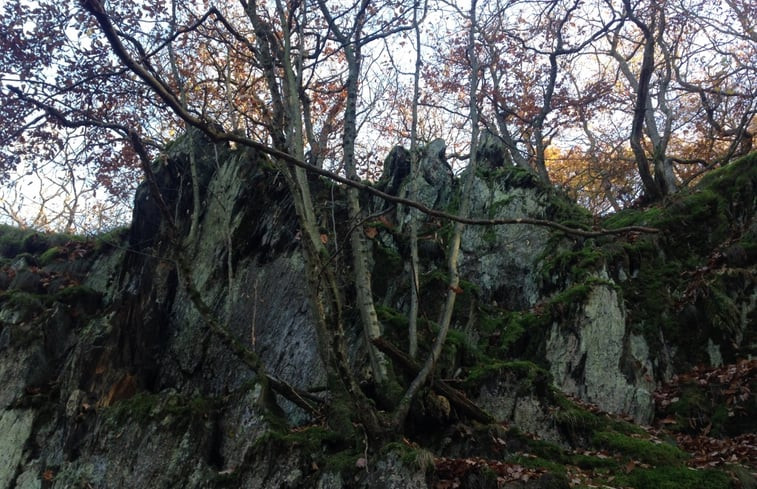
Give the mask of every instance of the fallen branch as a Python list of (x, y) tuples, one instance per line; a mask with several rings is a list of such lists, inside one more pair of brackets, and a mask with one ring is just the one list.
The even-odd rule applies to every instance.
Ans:
[[(471, 419), (484, 423), (493, 423), (497, 421), (489, 414), (484, 411), (469, 399), (461, 392), (442, 380), (435, 379), (431, 382), (431, 386), (437, 393), (446, 397), (459, 413)], [(414, 376), (421, 370), (421, 366), (413, 359), (390, 342), (382, 337), (378, 337), (371, 342), (382, 352), (391, 358), (404, 370)]]
[(267, 375), (268, 382), (273, 390), (299, 407), (316, 417), (321, 415), (322, 413), (318, 407), (325, 403), (323, 399), (313, 394), (296, 388), (284, 381), (270, 375)]

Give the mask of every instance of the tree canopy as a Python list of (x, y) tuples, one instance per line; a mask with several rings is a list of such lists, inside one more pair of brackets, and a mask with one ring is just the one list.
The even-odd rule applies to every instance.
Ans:
[[(519, 165), (566, 189), (596, 213), (620, 209), (641, 196), (656, 200), (684, 185), (704, 170), (727, 162), (753, 147), (757, 38), (749, 21), (756, 8), (746, 0), (655, 2), (647, 1), (489, 0), (478, 3), (475, 26), (457, 1), (327, 3), (313, 1), (161, 2), (37, 1), (5, 0), (1, 16), (0, 169), (7, 185), (16, 171), (40, 175), (69, 212), (56, 214), (43, 196), (32, 200), (43, 215), (36, 224), (72, 228), (72, 215), (89, 211), (76, 196), (89, 193), (127, 201), (140, 177), (138, 158), (126, 133), (134, 131), (153, 160), (183, 126), (213, 126), (222, 134), (239, 134), (313, 165), (350, 176), (377, 177), (383, 157), (394, 144), (410, 145), (413, 107), (417, 113), (417, 138), (424, 143), (443, 136), (464, 166), (468, 158), (471, 124), (466, 101), (472, 61), (466, 44), (472, 31), (479, 80), (472, 94), (481, 116), (478, 126), (496, 137), (506, 149), (506, 164)], [(19, 192), (5, 190), (3, 214), (20, 223)], [(413, 91), (414, 73), (419, 75), (418, 93)]]

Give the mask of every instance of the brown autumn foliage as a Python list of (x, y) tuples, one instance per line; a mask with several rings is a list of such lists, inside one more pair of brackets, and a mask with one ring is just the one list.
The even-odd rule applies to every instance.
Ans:
[[(692, 0), (659, 8), (646, 1), (609, 7), (602, 2), (523, 0), (515, 1), (489, 0), (480, 4), (476, 47), (481, 66), (478, 94), (482, 125), (502, 140), (508, 163), (530, 168), (545, 179), (567, 188), (595, 213), (617, 210), (651, 189), (639, 177), (639, 160), (629, 153), (630, 119), (635, 99), (647, 97), (641, 142), (644, 159), (652, 168), (669, 168), (675, 185), (685, 184), (708, 167), (723, 163), (751, 149), (754, 130), (756, 43), (747, 19), (755, 7), (743, 0), (723, 0), (718, 5)], [(315, 5), (291, 4), (282, 16), (272, 4), (255, 4), (266, 33), (250, 24), (243, 2), (183, 2), (175, 5), (148, 1), (108, 6), (108, 14), (118, 27), (127, 49), (143, 62), (148, 72), (176, 94), (181, 91), (192, 114), (275, 146), (285, 114), (267, 89), (265, 48), (278, 57), (288, 35), (292, 56), (304, 55), (298, 70), (308, 158), (313, 164), (340, 170), (340, 134), (346, 97), (344, 52), (328, 34), (329, 27)], [(0, 17), (4, 35), (0, 41), (0, 115), (0, 169), (7, 179), (21, 161), (56, 162), (72, 133), (61, 130), (61, 116), (76, 122), (77, 146), (88, 148), (67, 162), (91, 168), (97, 184), (113, 194), (130, 193), (136, 181), (137, 158), (119, 127), (131, 127), (147, 141), (150, 154), (156, 155), (183, 124), (139, 79), (129, 75), (78, 1), (26, 3), (20, 0), (8, 0)], [(371, 62), (362, 66), (357, 152), (363, 177), (376, 178), (385, 149), (409, 137), (408, 87), (411, 70), (406, 53), (420, 48), (426, 60), (422, 67), (421, 135), (426, 141), (442, 136), (462, 157), (466, 153), (464, 100), (468, 63), (465, 47), (465, 15), (446, 2), (424, 3), (421, 46), (415, 46), (402, 27), (408, 26), (407, 8), (364, 1), (368, 23), (395, 33), (370, 52)], [(638, 93), (641, 48), (651, 42), (649, 93)], [(271, 36), (271, 42), (258, 43), (260, 36)], [(651, 37), (645, 42), (643, 29), (650, 28)]]

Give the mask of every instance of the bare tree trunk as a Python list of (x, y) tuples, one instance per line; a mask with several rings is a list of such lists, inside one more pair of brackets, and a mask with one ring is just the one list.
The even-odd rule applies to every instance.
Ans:
[[(201, 210), (201, 203), (199, 177), (194, 140), (191, 140), (189, 147), (189, 157), (193, 207), (192, 212), (190, 228), (187, 240), (190, 243), (194, 243), (197, 237), (199, 224), (199, 218)], [(173, 43), (169, 41), (168, 46), (169, 61), (171, 66), (171, 70), (179, 90), (179, 99), (184, 109), (188, 108), (187, 103), (186, 88), (184, 82), (177, 65), (175, 52), (173, 48)], [(171, 24), (171, 36), (175, 35), (176, 31), (176, 11), (177, 5), (176, 0), (172, 0), (171, 5), (172, 9)]]
[[(303, 168), (297, 167), (292, 171), (282, 163), (279, 167), (290, 189), (303, 235), (302, 245), (311, 306), (315, 316), (315, 330), (331, 396), (330, 409), (327, 418), (330, 427), (347, 439), (352, 438), (354, 429), (352, 415), (356, 417), (372, 437), (384, 432), (376, 412), (358, 385), (346, 352), (341, 291), (338, 285), (334, 271), (323, 259), (329, 254), (320, 238), (313, 202), (306, 173)], [(267, 76), (274, 99), (278, 101), (286, 116), (281, 118), (284, 150), (300, 161), (304, 161), (304, 136), (300, 95), (303, 81), (304, 43), (302, 30), (306, 21), (305, 4), (300, 4), (299, 32), (290, 32), (286, 20), (286, 6), (278, 0), (276, 4), (280, 22), (285, 30), (280, 55), (267, 65), (271, 71)], [(271, 40), (276, 39), (253, 10), (248, 5), (248, 15), (257, 25), (256, 30)], [(279, 86), (276, 82), (276, 69), (283, 69), (283, 82), (282, 93), (278, 93)], [(297, 52), (293, 51), (292, 40), (295, 34), (299, 41)], [(278, 46), (263, 47), (269, 53), (274, 53)]]
[[(413, 84), (412, 115), (411, 128), (410, 154), (411, 174), (408, 199), (415, 200), (417, 196), (417, 179), (419, 175), (420, 158), (417, 137), (418, 115), (418, 107), (420, 91), (419, 84), (422, 61), (420, 26), (418, 20), (418, 6), (414, 5), (413, 17), (416, 47), (416, 57)], [(418, 250), (418, 225), (417, 212), (413, 209), (409, 209), (411, 219), (409, 224), (411, 257), (410, 264), (410, 306), (408, 322), (408, 352), (411, 358), (415, 358), (417, 354), (417, 344), (418, 340), (417, 327), (419, 304), (419, 270), (420, 264)]]
[[(366, 10), (371, 0), (362, 0), (352, 28), (351, 37), (347, 37), (335, 22), (323, 0), (318, 0), (319, 7), (326, 18), (332, 30), (342, 46), (348, 69), (346, 85), (347, 94), (344, 115), (343, 144), (343, 163), (348, 178), (358, 180), (355, 161), (355, 143), (357, 132), (357, 105), (359, 81), (361, 65), (361, 49), (363, 42), (361, 35)], [(368, 353), (375, 381), (382, 385), (387, 379), (388, 371), (387, 360), (383, 354), (376, 349), (372, 340), (381, 336), (381, 329), (376, 312), (372, 293), (371, 274), (369, 263), (369, 248), (362, 226), (358, 225), (353, 229), (350, 239), (352, 249), (355, 286), (359, 311), (363, 327), (366, 349)], [(347, 191), (347, 195), (350, 218), (352, 222), (359, 223), (363, 217), (357, 190), (351, 186)]]
[[(400, 402), (393, 415), (393, 422), (398, 428), (403, 426), (412, 402), (420, 388), (427, 382), (430, 375), (433, 371), (440, 356), (450, 327), (457, 295), (460, 291), (460, 280), (458, 266), (458, 260), (464, 224), (458, 221), (455, 225), (448, 251), (448, 272), (450, 277), (446, 300), (438, 332), (429, 354), (421, 370), (411, 383)], [(468, 58), (471, 66), (469, 80), (469, 108), (471, 128), (470, 158), (466, 179), (461, 197), (461, 204), (459, 212), (459, 217), (467, 217), (469, 212), (471, 191), (476, 174), (479, 115), (476, 96), (479, 82), (479, 65), (475, 45), (475, 32), (477, 28), (476, 13), (477, 0), (472, 0), (469, 13), (470, 25), (468, 35)]]
[[(664, 12), (656, 5), (652, 5), (652, 17), (649, 23), (643, 22), (634, 12), (629, 0), (623, 0), (628, 18), (641, 30), (644, 37), (642, 64), (637, 82), (635, 83), (628, 64), (613, 46), (612, 54), (620, 63), (621, 69), (636, 90), (636, 97), (630, 142), (646, 194), (654, 200), (659, 200), (665, 195), (676, 192), (677, 187), (671, 159), (667, 157), (667, 144), (672, 132), (672, 115), (666, 101), (667, 90), (672, 74), (670, 54), (666, 52), (667, 47), (662, 39), (665, 29), (665, 21)], [(661, 135), (653, 113), (650, 84), (655, 67), (655, 49), (659, 46), (665, 57), (665, 72), (660, 76), (657, 99), (659, 108), (665, 116), (665, 125)], [(651, 160), (654, 166), (653, 174), (650, 170), (649, 161), (643, 146), (644, 124), (652, 146)]]
[(658, 85), (657, 94), (658, 108), (664, 115), (664, 121), (661, 134), (652, 139), (654, 150), (654, 174), (657, 184), (664, 196), (677, 192), (677, 181), (673, 171), (673, 161), (668, 156), (668, 145), (672, 136), (672, 126), (674, 115), (668, 103), (669, 86), (672, 79), (672, 54), (664, 38), (667, 25), (665, 10), (654, 5), (659, 17), (656, 26), (657, 32), (655, 38), (655, 44), (662, 54), (663, 67), (658, 72)]
[[(292, 63), (293, 55), (291, 43), (292, 33), (288, 30), (283, 7), (280, 0), (276, 0), (277, 10), (280, 16), (280, 21), (285, 30), (283, 38), (284, 50), (282, 59), (285, 76), (285, 98), (289, 125), (290, 125), (287, 137), (289, 144), (289, 152), (300, 161), (305, 161), (304, 136), (300, 98), (300, 89), (302, 82), (304, 39), (301, 31), (298, 35), (299, 44), (295, 64)], [(303, 207), (303, 217), (301, 225), (306, 228), (306, 234), (316, 248), (322, 247), (309, 184), (305, 170), (299, 166), (295, 168), (296, 191), (301, 195)], [(303, 29), (306, 19), (304, 6), (300, 6), (301, 10), (301, 18), (298, 24), (300, 29)]]
[(649, 27), (638, 19), (633, 13), (629, 0), (623, 0), (630, 19), (640, 28), (644, 36), (644, 45), (642, 63), (638, 81), (630, 139), (630, 143), (641, 179), (648, 196), (655, 200), (662, 198), (662, 190), (651, 174), (648, 160), (642, 144), (644, 121), (647, 116), (649, 97), (649, 87), (654, 68), (654, 50), (655, 46), (654, 37)]
[[(548, 81), (544, 96), (542, 108), (532, 123), (534, 127), (535, 158), (534, 165), (538, 175), (544, 183), (549, 184), (550, 180), (546, 165), (546, 159), (545, 155), (548, 142), (546, 140), (544, 133), (544, 123), (551, 110), (552, 99), (557, 79), (558, 70), (557, 59), (557, 51), (552, 51), (549, 56), (550, 67)], [(558, 45), (557, 50), (561, 49), (562, 39), (561, 30), (558, 30)]]
[[(508, 110), (495, 110), (495, 120), (497, 125), (498, 135), (507, 150), (505, 156), (507, 163), (516, 165), (521, 168), (529, 171), (533, 170), (529, 163), (528, 158), (518, 149), (516, 141), (507, 125)], [(499, 86), (501, 77), (498, 71), (491, 65), (488, 70), (492, 79), (493, 86)]]

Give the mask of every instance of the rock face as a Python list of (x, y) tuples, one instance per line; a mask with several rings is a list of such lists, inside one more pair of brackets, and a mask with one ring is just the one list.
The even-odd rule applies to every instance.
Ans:
[[(304, 410), (264, 389), (260, 379), (211, 332), (178, 279), (172, 248), (153, 197), (143, 187), (137, 192), (132, 227), (92, 242), (9, 229), (0, 229), (0, 386), (0, 488), (137, 487), (285, 487), (289, 488), (432, 487), (434, 477), (397, 446), (365, 459), (359, 448), (344, 452), (330, 448), (328, 436)], [(560, 392), (568, 393), (610, 412), (627, 413), (642, 422), (653, 415), (651, 391), (680, 366), (688, 353), (685, 338), (655, 323), (635, 305), (646, 305), (661, 318), (675, 313), (672, 303), (648, 305), (636, 276), (660, 278), (647, 268), (646, 237), (624, 242), (577, 239), (535, 226), (466, 227), (460, 266), (465, 283), (452, 329), (456, 331), (439, 364), (440, 377), (466, 378), (466, 394), (493, 417), (563, 446), (575, 443), (573, 410), (555, 418), (565, 407)], [(191, 226), (192, 202), (188, 150), (194, 144), (198, 156), (201, 198), (196, 239), (183, 244), (192, 264), (192, 279), (208, 307), (240, 341), (259, 354), (270, 375), (292, 387), (319, 395), (327, 380), (315, 337), (294, 210), (282, 178), (262, 155), (208, 143), (195, 135), (179, 139), (155, 168), (164, 199), (186, 237)], [(722, 274), (694, 276), (721, 304), (715, 309), (690, 286), (677, 289), (685, 303), (678, 312), (709, 322), (701, 353), (716, 362), (730, 361), (755, 345), (754, 210), (732, 209), (742, 226), (738, 239), (724, 231), (729, 248), (714, 243), (697, 257), (719, 249)], [(421, 290), (425, 334), (431, 334), (438, 303), (446, 290), (444, 254), (449, 225), (398, 205), (373, 237), (374, 287), (387, 337), (399, 343), (407, 304), (407, 224), (418, 219), (422, 251)], [(492, 219), (526, 217), (574, 222), (587, 217), (529, 173), (503, 164), (488, 145), (482, 168), (474, 177), (471, 214)], [(412, 173), (409, 152), (397, 148), (387, 160), (386, 175), (378, 184), (387, 193), (414, 197), (426, 206), (455, 213), (461, 187), (445, 159), (445, 142), (436, 139), (421, 151), (418, 172)], [(441, 410), (422, 400), (414, 407), (415, 436), (434, 440), (424, 429), (447, 433), (427, 446), (436, 453), (470, 454), (474, 444), (459, 439), (460, 429), (438, 424), (464, 421), (441, 395), (430, 394), (422, 399), (438, 399)], [(316, 205), (335, 222), (345, 213), (340, 190), (313, 180)], [(356, 318), (348, 318), (350, 355), (359, 369), (364, 350)], [(664, 255), (673, 243), (657, 242), (650, 245)], [(343, 231), (342, 221), (323, 235)]]
[(621, 359), (630, 356), (640, 372), (645, 373), (652, 372), (649, 350), (643, 337), (628, 334), (626, 327), (626, 316), (616, 291), (609, 283), (593, 287), (586, 301), (572, 324), (553, 324), (549, 331), (546, 346), (546, 356), (556, 383), (562, 391), (593, 403), (606, 411), (631, 414), (638, 422), (649, 423), (653, 414), (652, 392), (656, 388), (651, 377), (641, 375), (636, 384), (628, 379), (621, 369)]
[[(494, 301), (500, 306), (514, 310), (527, 309), (534, 306), (541, 297), (540, 262), (547, 250), (549, 231), (543, 228), (519, 224), (493, 227), (471, 226), (464, 230), (460, 268), (462, 273), (481, 288), (481, 299), (487, 302)], [(512, 174), (475, 176), (471, 198), (471, 215), (487, 217), (491, 219), (518, 218), (522, 217), (546, 219), (547, 196), (528, 187), (531, 182), (527, 181), (520, 184), (513, 181), (521, 173), (516, 171)]]
[[(487, 227), (481, 226), (467, 227), (464, 232), (460, 268), (462, 273), (467, 276), (481, 288), (481, 298), (486, 302), (494, 301), (501, 306), (515, 311), (533, 307), (541, 297), (540, 262), (548, 251), (549, 231), (543, 227), (515, 224), (506, 226)], [(523, 170), (504, 166), (505, 150), (489, 132), (483, 134), (478, 153), (479, 170), (475, 176), (472, 188), (470, 214), (474, 216), (484, 216), (490, 219), (527, 218), (550, 219), (549, 199), (554, 197), (539, 184), (535, 176)]]
[[(427, 145), (418, 156), (418, 169), (412, 174), (409, 167), (411, 155), (406, 149), (399, 147), (394, 148), (387, 159), (388, 164), (394, 159), (399, 159), (404, 162), (397, 166), (408, 170), (398, 173), (394, 170), (395, 165), (387, 165), (382, 181), (388, 178), (394, 181), (392, 188), (396, 189), (395, 194), (410, 198), (432, 209), (444, 209), (449, 206), (455, 191), (455, 179), (445, 156), (446, 144), (442, 139), (436, 139)], [(423, 219), (422, 213), (414, 209), (410, 209), (400, 205), (397, 210), (397, 219), (400, 232), (409, 224), (411, 219)]]
[(17, 475), (17, 469), (23, 460), (24, 450), (24, 446), (31, 435), (35, 416), (33, 411), (28, 409), (8, 409), (3, 411), (2, 416), (0, 416), (0, 428), (3, 435), (0, 441), (0, 453), (4, 454), (0, 460), (0, 486), (5, 487), (10, 487)]

